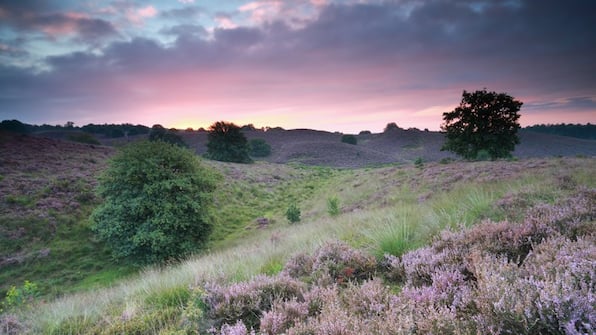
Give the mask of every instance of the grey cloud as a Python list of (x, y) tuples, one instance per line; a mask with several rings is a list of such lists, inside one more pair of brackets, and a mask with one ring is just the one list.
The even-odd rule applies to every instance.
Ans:
[[(503, 89), (516, 96), (518, 91), (531, 96), (550, 92), (574, 97), (576, 90), (596, 92), (596, 26), (592, 16), (596, 9), (596, 2), (585, 0), (563, 1), (531, 1), (485, 2), (483, 7), (476, 6), (478, 1), (452, 0), (432, 0), (423, 2), (411, 1), (348, 5), (330, 5), (323, 9), (317, 19), (298, 29), (290, 28), (281, 21), (265, 23), (262, 27), (226, 29), (217, 29), (208, 40), (203, 27), (183, 24), (162, 29), (160, 33), (178, 36), (174, 44), (165, 46), (149, 38), (137, 38), (113, 43), (103, 49), (101, 55), (78, 53), (48, 58), (49, 72), (37, 77), (25, 70), (21, 72), (5, 67), (0, 70), (0, 92), (11, 92), (12, 100), (1, 99), (0, 104), (14, 102), (17, 96), (48, 96), (68, 97), (74, 93), (102, 100), (101, 94), (115, 78), (160, 72), (183, 73), (192, 70), (225, 68), (231, 66), (237, 69), (278, 73), (284, 78), (327, 75), (331, 78), (347, 75), (360, 69), (376, 69), (379, 75), (378, 81), (393, 89), (419, 87), (456, 87), (460, 89)], [(594, 96), (581, 99), (570, 99), (565, 107), (579, 107), (594, 111)], [(110, 30), (100, 24), (89, 31)], [(549, 108), (527, 104), (524, 108)], [(405, 12), (403, 5), (412, 4)]]

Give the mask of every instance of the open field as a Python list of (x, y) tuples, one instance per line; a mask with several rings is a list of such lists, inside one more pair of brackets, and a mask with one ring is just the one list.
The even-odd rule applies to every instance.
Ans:
[[(225, 178), (216, 195), (219, 221), (210, 247), (183, 263), (160, 268), (137, 269), (123, 264), (113, 264), (105, 248), (91, 235), (85, 218), (98, 201), (92, 191), (97, 176), (114, 149), (25, 137), (3, 137), (0, 186), (2, 190), (2, 289), (6, 293), (11, 285), (20, 287), (26, 279), (38, 284), (39, 298), (28, 301), (2, 315), (0, 333), (13, 329), (16, 333), (49, 334), (185, 334), (206, 333), (211, 326), (223, 334), (241, 334), (239, 320), (268, 334), (319, 332), (329, 325), (331, 315), (355, 332), (364, 324), (374, 325), (377, 333), (405, 333), (409, 331), (387, 328), (384, 318), (404, 327), (417, 326), (422, 333), (447, 331), (442, 325), (467, 315), (470, 322), (458, 326), (462, 333), (473, 333), (482, 327), (484, 334), (501, 319), (504, 327), (523, 327), (525, 321), (486, 310), (494, 298), (487, 295), (491, 286), (497, 294), (500, 284), (480, 279), (495, 268), (498, 257), (511, 254), (512, 263), (528, 256), (526, 238), (531, 248), (545, 243), (539, 257), (577, 256), (581, 248), (585, 262), (578, 265), (580, 270), (596, 264), (594, 249), (595, 159), (590, 157), (540, 158), (490, 162), (427, 162), (418, 167), (409, 163), (350, 169), (259, 162), (251, 165), (203, 162), (221, 172)], [(472, 298), (477, 310), (452, 314), (434, 307), (434, 298), (407, 313), (415, 317), (419, 312), (437, 322), (434, 326), (412, 319), (395, 319), (409, 297), (442, 290), (421, 279), (445, 275), (437, 272), (411, 272), (415, 264), (422, 269), (438, 257), (433, 250), (450, 250), (459, 258), (462, 246), (475, 244), (479, 257), (462, 262), (486, 290), (467, 291), (467, 309)], [(251, 310), (257, 317), (243, 319), (243, 304), (233, 313), (222, 297), (227, 294), (232, 299), (245, 299), (230, 292), (241, 287), (261, 298), (263, 287), (251, 280), (257, 275), (261, 282), (297, 288), (286, 303), (282, 300)], [(315, 294), (327, 294), (329, 304), (322, 304), (318, 314), (299, 314), (287, 322), (289, 304), (295, 297), (298, 310)], [(377, 302), (386, 306), (382, 314), (370, 314), (368, 307), (354, 305), (363, 292), (376, 292)], [(302, 211), (301, 222), (290, 225), (283, 214), (290, 203), (296, 203)], [(304, 265), (321, 259), (325, 256), (343, 266), (332, 269), (323, 264), (318, 272)], [(339, 215), (330, 215), (328, 199), (338, 199)], [(460, 283), (456, 273), (452, 282), (458, 295), (470, 288)], [(585, 277), (591, 291), (572, 291), (593, 297), (594, 277)], [(526, 277), (521, 272), (503, 265), (513, 279)], [(539, 271), (540, 259), (530, 262), (525, 271)], [(462, 270), (445, 260), (441, 260), (451, 272)], [(453, 300), (443, 300), (445, 306), (455, 306)], [(273, 315), (287, 321), (274, 324)], [(471, 324), (472, 316), (484, 322)], [(268, 218), (264, 226), (255, 219)], [(519, 296), (518, 307), (523, 306), (523, 296)]]

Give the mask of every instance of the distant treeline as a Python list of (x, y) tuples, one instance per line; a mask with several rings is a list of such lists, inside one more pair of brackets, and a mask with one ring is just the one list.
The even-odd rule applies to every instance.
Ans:
[(5, 120), (0, 123), (0, 130), (6, 130), (21, 133), (34, 133), (56, 131), (81, 131), (97, 135), (102, 135), (109, 138), (114, 138), (144, 134), (148, 134), (152, 128), (143, 125), (121, 124), (88, 124), (81, 127), (75, 126), (73, 122), (68, 122), (64, 125), (50, 125), (46, 124), (40, 125), (34, 125), (23, 123), (17, 120)]
[(589, 139), (596, 140), (596, 125), (589, 123), (585, 125), (577, 124), (543, 124), (525, 127), (524, 129), (526, 130), (543, 133), (555, 135), (566, 136), (584, 139)]

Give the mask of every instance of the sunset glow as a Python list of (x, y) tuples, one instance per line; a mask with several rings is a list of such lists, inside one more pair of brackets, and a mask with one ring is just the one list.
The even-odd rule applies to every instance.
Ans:
[(443, 113), (454, 108), (460, 101), (462, 91), (484, 89), (508, 93), (523, 102), (521, 125), (541, 123), (596, 123), (596, 24), (591, 16), (596, 10), (595, 1), (574, 0), (565, 2), (520, 0), (487, 2), (472, 0), (391, 1), (371, 0), (325, 0), (138, 1), (0, 1), (0, 119), (15, 119), (34, 124), (130, 123), (196, 129), (220, 120), (263, 127), (306, 128), (356, 133), (362, 130), (381, 131), (388, 122), (396, 122), (400, 127), (439, 130)]

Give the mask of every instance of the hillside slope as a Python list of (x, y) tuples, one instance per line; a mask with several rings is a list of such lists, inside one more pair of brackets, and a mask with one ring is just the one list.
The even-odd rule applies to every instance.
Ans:
[[(254, 130), (243, 131), (248, 139), (261, 138), (271, 145), (272, 155), (263, 159), (269, 162), (285, 164), (290, 163), (336, 167), (367, 167), (395, 163), (412, 162), (419, 158), (425, 161), (438, 161), (444, 158), (457, 158), (454, 154), (440, 150), (444, 142), (444, 134), (437, 132), (428, 132), (415, 129), (394, 129), (388, 132), (375, 134), (360, 134), (356, 136), (358, 141), (357, 146), (340, 142), (342, 134), (304, 129), (287, 130), (273, 129), (268, 131)], [(522, 130), (520, 134), (520, 143), (513, 154), (517, 158), (553, 157), (558, 156), (584, 156), (591, 157), (596, 156), (596, 141), (553, 135), (536, 133)], [(199, 154), (206, 152), (207, 136), (206, 132), (179, 132), (186, 142)]]

